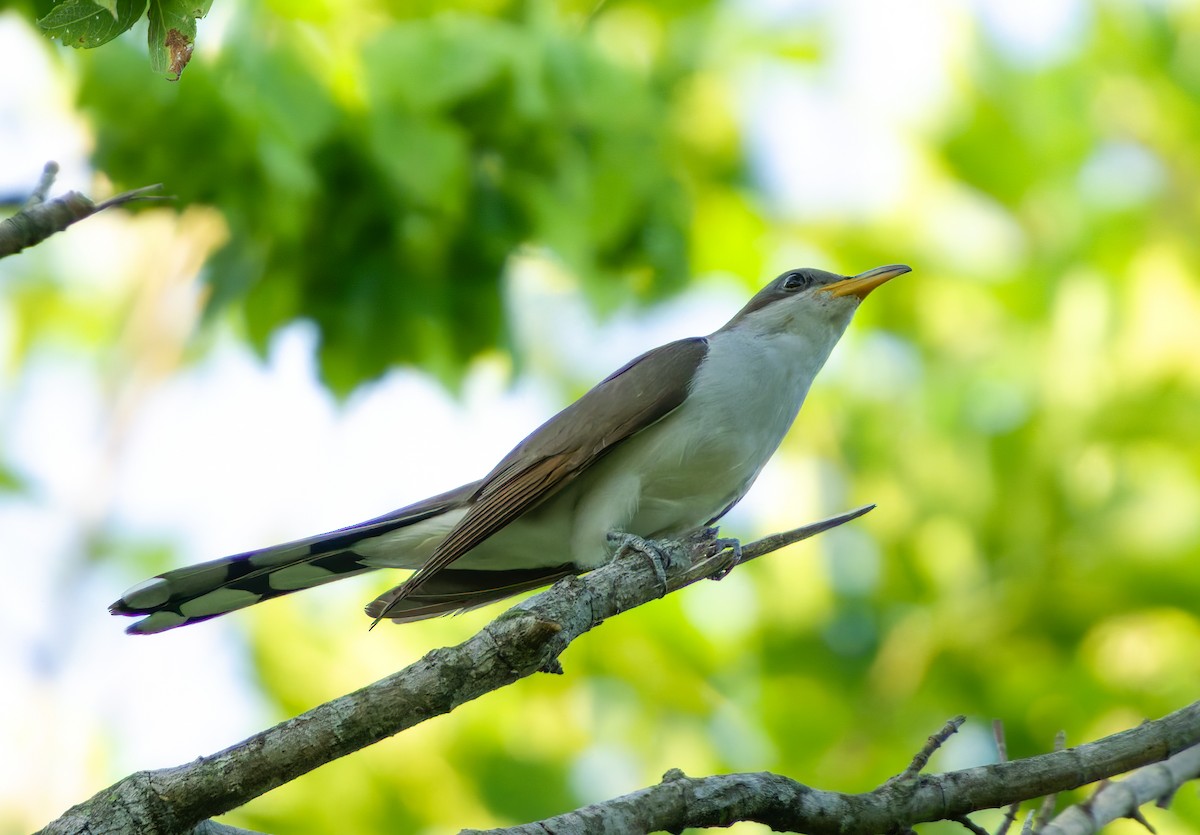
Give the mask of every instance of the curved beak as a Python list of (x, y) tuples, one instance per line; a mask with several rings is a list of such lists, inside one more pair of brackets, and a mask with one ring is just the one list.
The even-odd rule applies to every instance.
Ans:
[(888, 265), (875, 268), (857, 275), (837, 281), (819, 289), (835, 297), (851, 295), (857, 296), (860, 300), (866, 297), (872, 290), (893, 278), (912, 271), (908, 265)]

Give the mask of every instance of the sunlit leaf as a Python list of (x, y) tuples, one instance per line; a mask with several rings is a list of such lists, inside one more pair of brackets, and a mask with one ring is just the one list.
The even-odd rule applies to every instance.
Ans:
[(48, 36), (60, 39), (64, 45), (88, 49), (97, 47), (110, 41), (133, 26), (146, 9), (147, 0), (106, 0), (99, 2), (92, 0), (65, 0), (52, 8), (50, 12), (38, 20), (38, 24)]

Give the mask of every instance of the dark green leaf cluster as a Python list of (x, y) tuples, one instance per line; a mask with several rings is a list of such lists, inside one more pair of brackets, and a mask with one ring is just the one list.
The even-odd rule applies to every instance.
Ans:
[[(239, 305), (253, 341), (261, 347), (277, 328), (296, 319), (311, 320), (320, 331), (320, 370), (333, 389), (343, 392), (399, 363), (418, 363), (452, 383), (470, 357), (505, 343), (501, 277), (515, 249), (533, 246), (561, 261), (596, 297), (651, 297), (683, 283), (686, 272), (688, 205), (667, 121), (672, 89), (614, 61), (589, 41), (554, 24), (447, 14), (387, 24), (370, 40), (338, 58), (355, 67), (343, 77), (313, 69), (324, 58), (299, 27), (284, 22), (238, 21), (215, 63), (194, 65), (184, 86), (152, 89), (138, 81), (139, 60), (123, 49), (96, 53), (97, 71), (88, 74), (81, 96), (97, 127), (96, 163), (120, 182), (159, 176), (182, 205), (208, 203), (224, 213), (231, 237), (209, 266), (210, 313)], [(136, 87), (153, 100), (130, 110), (126, 91)]]

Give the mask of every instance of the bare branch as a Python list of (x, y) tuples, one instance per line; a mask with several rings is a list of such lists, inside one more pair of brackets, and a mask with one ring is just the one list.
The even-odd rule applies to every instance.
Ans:
[[(902, 831), (918, 823), (939, 820), (964, 821), (966, 814), (1089, 784), (1166, 755), (1167, 750), (1184, 751), (1167, 763), (1183, 763), (1138, 797), (1144, 803), (1200, 771), (1200, 747), (1178, 748), (1200, 744), (1200, 701), (1159, 720), (1073, 749), (1015, 761), (919, 778), (915, 782), (891, 781), (871, 792), (851, 795), (814, 789), (782, 776), (768, 773), (735, 774), (690, 779), (674, 769), (658, 785), (539, 822), (486, 831), (464, 830), (462, 835), (588, 835), (611, 832), (679, 831), (688, 827), (726, 826), (740, 820), (758, 821), (776, 830), (822, 835), (847, 835)], [(1167, 767), (1166, 762), (1146, 770)], [(1128, 814), (1118, 810), (1114, 817)]]
[(905, 771), (887, 781), (889, 783), (908, 781), (914, 779), (924, 769), (933, 753), (945, 743), (966, 721), (966, 716), (960, 715), (949, 720), (938, 733), (930, 736), (922, 750), (915, 755), (912, 761)]
[[(355, 692), (326, 703), (218, 753), (177, 767), (135, 773), (73, 808), (41, 831), (45, 833), (79, 833), (103, 831), (135, 831), (149, 835), (184, 832), (210, 817), (224, 813), (319, 766), (381, 740), (538, 671), (557, 669), (558, 656), (572, 641), (606, 619), (727, 569), (730, 561), (720, 551), (714, 528), (679, 543), (659, 543), (676, 553), (668, 566), (655, 566), (642, 554), (622, 556), (583, 577), (567, 577), (545, 592), (518, 604), (461, 645), (435, 650), (404, 669)], [(869, 506), (762, 540), (742, 548), (742, 562), (827, 530), (868, 512)]]
[(56, 162), (47, 162), (38, 183), (19, 213), (0, 221), (0, 258), (15, 254), (42, 241), (72, 224), (105, 209), (137, 200), (160, 200), (171, 198), (147, 194), (161, 188), (161, 184), (140, 188), (120, 194), (98, 204), (74, 190), (52, 200), (47, 200), (47, 194), (59, 169)]
[(1163, 762), (1144, 767), (1122, 781), (1105, 782), (1087, 802), (1067, 808), (1042, 830), (1043, 835), (1086, 835), (1096, 832), (1107, 823), (1122, 817), (1133, 817), (1140, 820), (1153, 832), (1138, 810), (1143, 804), (1171, 797), (1184, 782), (1200, 777), (1200, 745), (1181, 752)]
[[(585, 576), (564, 578), (549, 590), (513, 607), (463, 644), (433, 651), (401, 671), (262, 732), (230, 748), (182, 766), (133, 774), (75, 807), (42, 830), (47, 833), (134, 831), (151, 835), (194, 831), (202, 821), (242, 804), (325, 763), (397, 733), (537, 671), (558, 669), (558, 655), (575, 639), (608, 618), (729, 568), (729, 553), (711, 530), (678, 543), (658, 543), (671, 553), (661, 566), (634, 549)], [(756, 820), (778, 829), (812, 833), (902, 832), (923, 821), (965, 819), (966, 814), (1081, 786), (1169, 758), (1200, 743), (1200, 701), (1163, 718), (1086, 745), (1033, 758), (937, 775), (912, 774), (910, 779), (896, 779), (859, 796), (814, 789), (782, 776), (766, 773), (690, 778), (677, 771), (668, 772), (662, 784), (549, 820), (497, 832), (518, 833), (680, 830), (689, 826), (723, 826), (738, 820)], [(862, 509), (745, 546), (742, 561), (833, 527), (867, 511)], [(949, 725), (925, 747), (933, 748), (953, 730)]]

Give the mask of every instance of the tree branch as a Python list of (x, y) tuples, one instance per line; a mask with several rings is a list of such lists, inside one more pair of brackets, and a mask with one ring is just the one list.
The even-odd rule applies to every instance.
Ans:
[[(324, 764), (386, 738), (537, 671), (561, 671), (557, 656), (575, 639), (608, 618), (730, 568), (729, 550), (723, 550), (713, 528), (683, 541), (658, 543), (667, 553), (666, 566), (644, 552), (627, 547), (612, 562), (584, 576), (561, 579), (552, 588), (511, 608), (463, 644), (433, 651), (401, 671), (266, 730), (220, 752), (181, 766), (134, 773), (73, 808), (43, 829), (42, 833), (84, 833), (137, 831), (146, 835), (186, 832), (207, 818), (223, 813)], [(741, 563), (848, 522), (873, 508), (868, 506), (750, 544), (741, 550)]]
[(137, 200), (155, 200), (172, 199), (164, 196), (149, 195), (148, 192), (161, 188), (161, 184), (149, 186), (122, 193), (98, 204), (74, 190), (47, 202), (46, 197), (59, 169), (56, 162), (47, 162), (37, 185), (24, 205), (15, 215), (0, 221), (0, 258), (15, 254), (42, 241), (72, 224), (105, 209)]
[[(608, 618), (710, 576), (722, 576), (730, 569), (730, 553), (711, 529), (683, 541), (660, 543), (666, 559), (655, 559), (654, 548), (625, 547), (612, 562), (582, 577), (569, 577), (509, 610), (462, 644), (433, 651), (401, 671), (350, 694), (335, 699), (213, 755), (178, 767), (135, 773), (75, 807), (43, 829), (43, 833), (139, 832), (149, 834), (228, 831), (205, 821), (325, 764), (538, 671), (561, 672), (557, 656), (575, 639)], [(1080, 747), (1026, 759), (931, 776), (918, 773), (930, 753), (958, 727), (955, 719), (933, 738), (905, 771), (872, 792), (854, 795), (818, 790), (779, 775), (763, 773), (690, 778), (673, 769), (659, 785), (538, 823), (491, 831), (507, 835), (678, 830), (691, 826), (724, 826), (739, 820), (754, 820), (776, 828), (813, 834), (900, 831), (927, 820), (965, 820), (965, 814), (1076, 788), (1172, 757), (1167, 764), (1120, 783), (1124, 791), (1102, 790), (1087, 804), (1086, 817), (1098, 821), (1111, 798), (1119, 801), (1108, 816), (1134, 815), (1138, 804), (1159, 797), (1200, 770), (1200, 706), (1198, 702), (1161, 719)], [(872, 509), (867, 506), (742, 548), (740, 563), (840, 525)]]
[[(1102, 782), (1092, 798), (1065, 810), (1040, 831), (1039, 835), (1090, 835), (1111, 821), (1124, 817), (1130, 817), (1145, 823), (1139, 811), (1140, 806), (1153, 801), (1165, 807), (1181, 784), (1200, 777), (1200, 745), (1182, 751), (1162, 762), (1146, 766), (1119, 782)], [(1155, 831), (1146, 824), (1150, 832)]]
[[(776, 830), (822, 835), (849, 835), (904, 831), (917, 823), (939, 820), (959, 820), (969, 813), (1076, 788), (1155, 762), (1129, 779), (1108, 787), (1131, 785), (1101, 818), (1097, 808), (1102, 797), (1119, 793), (1104, 787), (1090, 802), (1082, 817), (1105, 821), (1135, 813), (1138, 805), (1172, 792), (1179, 784), (1200, 774), (1200, 705), (1199, 701), (1166, 717), (1079, 747), (1020, 760), (935, 775), (893, 779), (869, 793), (849, 794), (814, 789), (781, 775), (762, 772), (690, 778), (677, 770), (668, 771), (661, 784), (535, 823), (490, 830), (463, 830), (463, 835), (584, 835), (613, 832), (681, 831), (689, 827), (727, 826), (741, 820), (758, 821)], [(1048, 826), (1044, 835), (1078, 835), (1096, 829), (1064, 828), (1061, 823)]]

